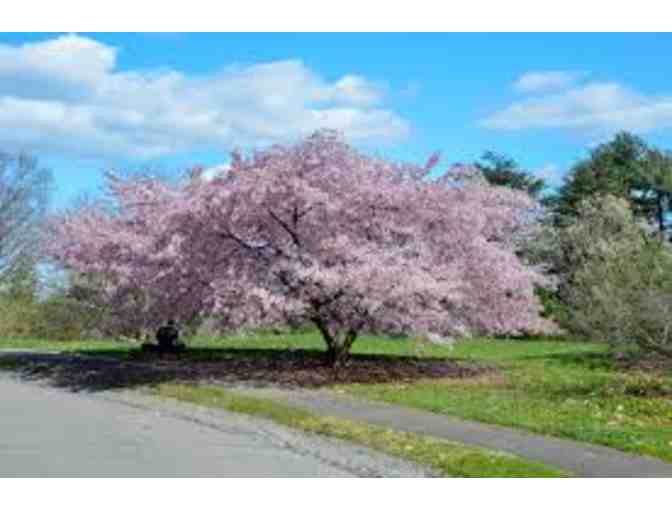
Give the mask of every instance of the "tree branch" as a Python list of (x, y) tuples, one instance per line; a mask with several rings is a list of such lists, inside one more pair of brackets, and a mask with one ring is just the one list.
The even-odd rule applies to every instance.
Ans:
[[(301, 249), (301, 242), (296, 231), (292, 229), (289, 225), (270, 209), (267, 209), (270, 216), (289, 234), (292, 240), (297, 247)], [(294, 221), (295, 227), (298, 222), (299, 215), (295, 207), (294, 216)]]
[(279, 255), (285, 255), (279, 248), (272, 246), (269, 242), (256, 246), (247, 241), (244, 240), (235, 234), (229, 229), (219, 234), (225, 239), (230, 239), (236, 242), (240, 246), (244, 249), (250, 252), (259, 257), (263, 257), (265, 249), (272, 248)]

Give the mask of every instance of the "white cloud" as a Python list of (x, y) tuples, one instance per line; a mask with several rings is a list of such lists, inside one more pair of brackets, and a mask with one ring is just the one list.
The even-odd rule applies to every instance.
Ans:
[(627, 130), (641, 133), (655, 129), (672, 127), (672, 96), (656, 96), (639, 93), (621, 84), (613, 82), (591, 82), (559, 93), (549, 94), (522, 99), (493, 114), (482, 121), (482, 125), (489, 128), (505, 130), (516, 130), (532, 128), (557, 128), (583, 131), (595, 136), (607, 135), (620, 130)]
[(230, 66), (213, 75), (194, 77), (173, 70), (143, 71), (120, 71), (116, 69), (117, 49), (83, 36), (67, 35), (41, 42), (18, 46), (0, 45), (0, 145), (86, 156), (120, 156), (145, 158), (203, 149), (221, 149), (291, 140), (323, 127), (342, 130), (350, 140), (384, 142), (405, 137), (409, 131), (407, 121), (385, 106), (385, 88), (361, 76), (349, 74), (330, 82), (295, 59), (245, 66)]
[(574, 71), (533, 71), (522, 74), (514, 84), (514, 89), (519, 92), (525, 93), (538, 92), (544, 92), (566, 88), (573, 85), (583, 77), (585, 73)]

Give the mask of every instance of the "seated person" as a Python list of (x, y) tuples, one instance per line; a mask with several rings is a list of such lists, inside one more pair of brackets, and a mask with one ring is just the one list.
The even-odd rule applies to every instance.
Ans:
[(166, 324), (158, 329), (156, 335), (157, 344), (147, 344), (143, 345), (143, 350), (156, 350), (160, 352), (179, 352), (185, 350), (185, 345), (179, 341), (179, 330), (174, 320), (169, 320)]

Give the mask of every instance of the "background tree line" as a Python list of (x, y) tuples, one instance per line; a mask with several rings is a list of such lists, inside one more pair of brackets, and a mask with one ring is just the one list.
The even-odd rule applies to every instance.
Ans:
[(545, 210), (540, 231), (521, 254), (532, 263), (543, 264), (555, 280), (555, 289), (538, 289), (546, 306), (546, 313), (571, 332), (593, 339), (609, 341), (614, 347), (635, 343), (643, 349), (672, 356), (672, 251), (670, 244), (672, 198), (672, 153), (649, 145), (642, 139), (630, 133), (622, 132), (590, 151), (589, 155), (571, 167), (559, 189), (544, 194), (544, 181), (520, 169), (513, 159), (487, 151), (477, 165), (490, 183), (525, 190), (540, 201)]

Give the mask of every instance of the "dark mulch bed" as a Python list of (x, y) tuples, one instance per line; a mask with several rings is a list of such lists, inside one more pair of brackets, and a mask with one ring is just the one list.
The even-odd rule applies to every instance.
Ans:
[(341, 383), (369, 383), (408, 382), (420, 379), (449, 378), (468, 378), (494, 371), (492, 367), (470, 362), (460, 362), (437, 358), (420, 358), (379, 355), (354, 355), (346, 366), (336, 370), (325, 365), (321, 352), (312, 351), (230, 350), (210, 351), (191, 351), (175, 355), (160, 355), (152, 353), (134, 353), (126, 360), (91, 355), (19, 354), (4, 358), (4, 366), (29, 379), (42, 380), (56, 386), (89, 391), (129, 387), (166, 382), (273, 385), (311, 387), (318, 387)]

